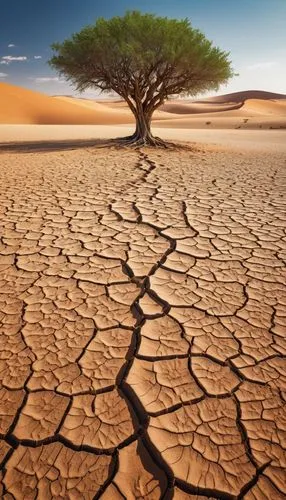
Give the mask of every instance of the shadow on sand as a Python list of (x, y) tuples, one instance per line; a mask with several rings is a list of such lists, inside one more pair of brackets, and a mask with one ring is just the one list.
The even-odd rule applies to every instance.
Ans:
[(88, 147), (109, 147), (118, 145), (118, 140), (114, 139), (74, 139), (70, 140), (59, 140), (61, 141), (53, 140), (32, 141), (18, 142), (0, 143), (0, 153), (9, 152), (21, 153), (38, 152), (51, 152), (78, 149)]
[[(111, 148), (121, 149), (125, 147), (132, 147), (136, 149), (143, 147), (148, 147), (148, 145), (139, 144), (128, 141), (129, 138), (120, 137), (113, 139), (75, 139), (56, 141), (58, 140), (51, 140), (15, 142), (0, 143), (0, 153), (39, 153), (63, 151), (80, 149), (81, 148)], [(167, 141), (161, 141), (161, 144), (156, 145), (156, 148), (189, 150), (192, 148), (183, 142), (179, 141), (175, 143)]]

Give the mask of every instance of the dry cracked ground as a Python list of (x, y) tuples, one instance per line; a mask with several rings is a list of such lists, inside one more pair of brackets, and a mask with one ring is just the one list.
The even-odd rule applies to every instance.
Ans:
[(72, 151), (2, 153), (0, 175), (1, 194), (0, 289), (1, 350), (0, 365), (0, 428), (1, 499), (152, 499), (283, 499), (286, 494), (285, 466), (286, 296), (286, 241), (285, 158), (278, 154), (268, 155), (217, 150), (169, 151), (122, 151), (88, 148)]

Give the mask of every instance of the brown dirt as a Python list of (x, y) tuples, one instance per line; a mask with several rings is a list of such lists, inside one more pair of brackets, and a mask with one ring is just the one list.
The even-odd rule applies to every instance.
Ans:
[(0, 379), (0, 463), (0, 497), (7, 499), (99, 498), (110, 499), (274, 499), (285, 499), (285, 406), (286, 262), (285, 158), (283, 154), (235, 151), (213, 148), (189, 151), (110, 150), (90, 148), (67, 151), (2, 153), (0, 173), (0, 312), (1, 334)]

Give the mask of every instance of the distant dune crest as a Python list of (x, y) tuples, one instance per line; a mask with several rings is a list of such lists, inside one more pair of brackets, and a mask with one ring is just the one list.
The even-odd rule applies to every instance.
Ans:
[(248, 99), (254, 99), (273, 100), (286, 99), (286, 94), (274, 93), (265, 91), (257, 90), (246, 90), (248, 91), (243, 91), (226, 94), (203, 99), (196, 102), (207, 102), (226, 103), (243, 102)]

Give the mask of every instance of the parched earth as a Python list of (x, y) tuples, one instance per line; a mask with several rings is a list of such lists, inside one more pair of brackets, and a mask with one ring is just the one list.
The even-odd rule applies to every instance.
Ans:
[(0, 427), (1, 498), (6, 499), (160, 499), (284, 499), (286, 494), (285, 411), (286, 353), (286, 164), (283, 156), (214, 150), (172, 151), (122, 151), (88, 148), (73, 151), (1, 153), (0, 158), (0, 317), (1, 325), (0, 382)]

